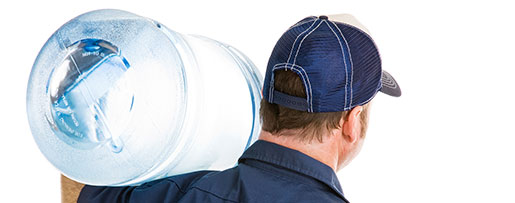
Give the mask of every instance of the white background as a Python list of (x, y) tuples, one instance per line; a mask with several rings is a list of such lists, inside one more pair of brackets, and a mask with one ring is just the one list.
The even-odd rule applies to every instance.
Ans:
[(40, 49), (53, 32), (70, 19), (87, 11), (103, 8), (117, 8), (155, 19), (178, 32), (203, 35), (232, 45), (248, 55), (263, 73), (269, 56), (276, 41), (289, 26), (309, 15), (352, 13), (371, 31), (381, 53), (384, 68), (396, 77), (403, 90), (402, 98), (393, 98), (382, 95), (376, 97), (372, 108), (370, 128), (364, 148), (355, 161), (339, 173), (346, 198), (355, 202), (515, 202), (515, 96), (514, 90), (515, 5), (493, 1), (476, 2), (472, 1), (429, 1), (425, 2), (407, 1), (278, 1), (155, 1), (147, 0), (138, 2), (89, 0), (80, 2), (70, 1), (1, 1), (0, 6), (1, 43), (0, 54), (0, 164), (0, 202), (59, 202), (59, 172), (41, 155), (32, 137), (26, 116), (25, 103), (26, 86), (32, 65)]

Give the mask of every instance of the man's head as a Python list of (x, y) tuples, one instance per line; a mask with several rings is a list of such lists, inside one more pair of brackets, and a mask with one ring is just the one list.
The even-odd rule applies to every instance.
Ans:
[(392, 96), (400, 96), (400, 89), (392, 76), (382, 70), (380, 57), (376, 47), (367, 30), (350, 15), (335, 15), (330, 17), (324, 16), (306, 18), (291, 27), (283, 35), (276, 44), (269, 61), (266, 73), (260, 112), (263, 124), (263, 130), (276, 137), (289, 137), (302, 143), (317, 143), (334, 142), (330, 144), (339, 148), (334, 153), (338, 153), (337, 168), (341, 168), (350, 162), (360, 150), (367, 129), (369, 101), (380, 91)]
[[(262, 121), (262, 130), (269, 132), (271, 135), (297, 141), (300, 143), (309, 143), (316, 142), (320, 143), (329, 142), (340, 142), (341, 147), (338, 151), (340, 159), (337, 164), (337, 170), (341, 169), (351, 161), (359, 152), (363, 144), (367, 129), (370, 103), (365, 104), (362, 106), (357, 106), (352, 109), (347, 111), (312, 113), (289, 108), (276, 104), (270, 103), (264, 99), (261, 102), (260, 114)], [(289, 95), (306, 98), (304, 88), (298, 75), (290, 71), (278, 70), (275, 75), (275, 89)], [(293, 130), (296, 133), (288, 133)]]
[[(262, 121), (262, 129), (278, 136), (291, 136), (287, 134), (281, 134), (280, 132), (287, 129), (299, 129), (300, 133), (293, 136), (300, 141), (310, 142), (313, 141), (323, 142), (324, 136), (332, 130), (342, 128), (341, 120), (346, 121), (349, 117), (350, 111), (327, 112), (313, 113), (293, 109), (276, 104), (270, 103), (264, 99), (261, 102), (260, 114)], [(305, 88), (299, 76), (292, 71), (278, 70), (275, 74), (275, 81), (277, 81), (274, 85), (276, 90), (286, 94), (302, 98), (306, 98)], [(369, 103), (363, 105), (360, 112), (359, 120), (361, 136), (360, 137), (364, 138), (368, 124), (368, 113)]]

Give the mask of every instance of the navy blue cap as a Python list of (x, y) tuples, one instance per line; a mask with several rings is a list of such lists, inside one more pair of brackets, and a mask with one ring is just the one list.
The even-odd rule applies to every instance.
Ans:
[[(380, 91), (388, 95), (397, 97), (401, 95), (400, 87), (391, 75), (382, 70), (380, 56), (376, 46), (366, 29), (351, 20), (348, 24), (340, 19), (333, 20), (332, 17), (323, 16), (317, 17), (312, 16), (304, 19), (289, 28), (278, 41), (270, 57), (266, 72), (263, 90), (263, 97), (269, 102), (293, 109), (311, 112), (330, 112), (347, 111), (356, 106), (366, 104)], [(301, 79), (305, 88), (306, 98), (297, 97), (280, 92), (274, 89), (274, 73), (278, 70), (294, 71)]]

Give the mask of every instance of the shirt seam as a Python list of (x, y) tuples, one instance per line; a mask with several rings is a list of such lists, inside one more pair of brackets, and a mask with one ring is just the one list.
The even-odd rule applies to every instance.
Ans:
[[(286, 181), (290, 181), (290, 182), (299, 184), (305, 187), (311, 188), (312, 187), (316, 187), (316, 188), (324, 191), (325, 188), (321, 186), (312, 185), (308, 185), (302, 182), (295, 181), (294, 179), (287, 179), (283, 177), (275, 175), (273, 171), (267, 169), (262, 167), (249, 165), (250, 164), (244, 164), (247, 165), (247, 166), (255, 168), (260, 169), (279, 179)], [(343, 199), (346, 203), (350, 202), (342, 195), (343, 196), (338, 195), (334, 195), (337, 197)], [(333, 190), (335, 190), (331, 187), (330, 187), (326, 184), (323, 185)], [(254, 159), (253, 160), (259, 161), (261, 160)], [(340, 194), (338, 191), (336, 192), (339, 194)], [(316, 180), (319, 181), (321, 180)], [(289, 175), (288, 177), (290, 177)]]
[(220, 196), (211, 192), (200, 188), (196, 186), (191, 187), (188, 191), (189, 192), (191, 190), (196, 189), (200, 191), (211, 195), (212, 196), (222, 200), (236, 203), (240, 203), (238, 201), (227, 199)]
[[(244, 164), (250, 167), (256, 168), (264, 171), (277, 178), (285, 181), (289, 181), (295, 183), (300, 184), (306, 187), (313, 187), (310, 185), (308, 185), (302, 182), (296, 181), (293, 179), (289, 179), (279, 176), (275, 175), (273, 171), (262, 167), (250, 165), (248, 164)], [(314, 186), (317, 187), (319, 189), (323, 189), (323, 187), (319, 186)], [(252, 160), (260, 161), (261, 160), (255, 159)], [(291, 169), (285, 168), (286, 169), (290, 170)], [(320, 181), (316, 179), (316, 178), (314, 179), (318, 181)], [(304, 175), (304, 176), (306, 175), (302, 174), (300, 175)], [(312, 178), (314, 177), (309, 177)], [(290, 177), (289, 175), (288, 177)], [(325, 183), (324, 184), (325, 186)]]
[(324, 178), (319, 172), (311, 170), (312, 169), (304, 169), (296, 167), (296, 165), (291, 163), (286, 163), (272, 157), (268, 157), (261, 154), (255, 153), (250, 153), (248, 154), (253, 155), (254, 158), (250, 157), (250, 156), (245, 158), (247, 159), (251, 159), (280, 166), (289, 170), (291, 170), (306, 176), (308, 176), (327, 185), (331, 185), (331, 181), (327, 180), (327, 178)]
[(179, 192), (184, 193), (182, 194), (186, 194), (187, 191), (183, 190), (175, 181), (168, 179), (164, 179), (167, 181), (171, 182), (178, 188)]

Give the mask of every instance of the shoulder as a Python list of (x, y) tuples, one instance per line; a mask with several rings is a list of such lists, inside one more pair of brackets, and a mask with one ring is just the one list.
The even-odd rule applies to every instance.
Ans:
[(149, 182), (137, 187), (104, 187), (86, 186), (82, 191), (78, 202), (321, 202), (342, 202), (326, 188), (315, 187), (290, 176), (281, 175), (276, 172), (265, 169), (244, 164), (241, 164), (236, 167), (221, 171), (202, 171), (169, 177)]
[(79, 197), (78, 202), (176, 202), (181, 199), (187, 192), (189, 187), (205, 175), (214, 172), (212, 171), (199, 171), (196, 172), (180, 175), (160, 179), (143, 184), (139, 186), (112, 187), (100, 186), (92, 186), (86, 185), (82, 190)]
[(277, 174), (272, 171), (265, 170), (244, 164), (241, 164), (236, 167), (222, 171), (209, 173), (204, 175), (188, 188), (188, 190), (181, 200), (188, 202), (321, 202), (341, 202), (338, 196), (334, 195), (329, 188), (315, 187), (290, 177)]

